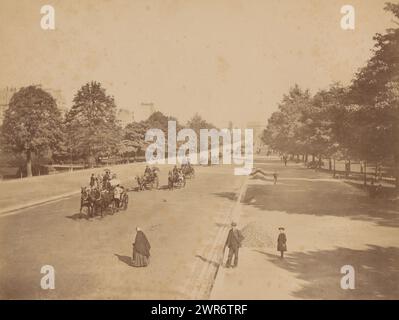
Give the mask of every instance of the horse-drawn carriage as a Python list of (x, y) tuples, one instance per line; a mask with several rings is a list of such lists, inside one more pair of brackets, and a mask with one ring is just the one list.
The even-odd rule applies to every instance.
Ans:
[(180, 170), (174, 171), (169, 171), (168, 178), (168, 187), (169, 189), (185, 187), (186, 183), (186, 179), (181, 169)]
[(141, 176), (136, 176), (136, 180), (138, 185), (138, 191), (146, 190), (150, 190), (154, 188), (154, 186), (157, 190), (159, 186), (159, 173), (158, 175), (159, 170), (157, 167), (153, 167), (148, 170), (146, 168), (146, 172)]
[(181, 169), (183, 174), (184, 175), (186, 179), (190, 179), (195, 177), (195, 173), (194, 169), (191, 165), (187, 164), (183, 165), (182, 165)]
[(110, 183), (110, 187), (106, 189), (102, 189), (95, 187), (81, 187), (81, 198), (80, 215), (85, 208), (85, 214), (87, 218), (98, 216), (99, 214), (102, 218), (108, 209), (113, 214), (121, 209), (122, 210), (126, 210), (128, 206), (129, 198), (128, 194), (124, 188), (119, 186), (119, 183), (115, 185), (116, 182)]

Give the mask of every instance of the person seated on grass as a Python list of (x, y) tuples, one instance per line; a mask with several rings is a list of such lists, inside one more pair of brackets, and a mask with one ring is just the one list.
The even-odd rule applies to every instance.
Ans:
[(253, 176), (259, 173), (263, 175), (264, 176), (265, 176), (268, 174), (262, 170), (258, 168), (256, 168), (254, 167), (251, 172), (250, 175), (251, 176)]

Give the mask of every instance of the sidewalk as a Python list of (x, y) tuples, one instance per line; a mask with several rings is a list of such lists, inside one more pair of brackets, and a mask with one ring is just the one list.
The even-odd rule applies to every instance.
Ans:
[(300, 284), (295, 281), (293, 281), (289, 271), (283, 269), (266, 260), (265, 254), (274, 255), (278, 254), (275, 250), (269, 249), (265, 250), (253, 248), (241, 248), (239, 256), (239, 266), (236, 268), (230, 268), (220, 267), (210, 298), (217, 300), (238, 300), (242, 299), (261, 300), (288, 299), (297, 299), (290, 293), (300, 289)]
[[(95, 168), (93, 169), (87, 169), (71, 172), (20, 179), (6, 181), (0, 182), (0, 215), (14, 211), (37, 205), (75, 195), (80, 193), (80, 187), (88, 185), (91, 173), (96, 173), (103, 172), (104, 168)], [(108, 167), (125, 181), (128, 180), (125, 187), (130, 187), (135, 184), (134, 177), (136, 175), (142, 173), (145, 163), (133, 163)]]
[[(399, 240), (396, 235), (399, 224), (399, 212), (392, 203), (384, 201), (371, 201), (365, 192), (346, 183), (338, 183), (325, 174), (292, 166), (286, 168), (276, 163), (261, 166), (262, 170), (275, 166), (282, 177), (275, 186), (271, 179), (249, 179), (247, 192), (241, 206), (241, 213), (238, 226), (245, 238), (239, 253), (239, 259), (237, 268), (226, 268), (220, 265), (209, 299), (219, 300), (258, 299), (394, 299), (399, 298), (399, 292), (394, 282), (398, 279), (397, 266), (399, 262)], [(356, 290), (343, 290), (340, 285), (342, 276), (341, 269), (344, 265), (352, 265), (356, 272)], [(281, 225), (285, 228), (288, 250), (282, 260), (277, 250), (278, 229)], [(224, 258), (225, 264), (227, 256), (227, 251)]]

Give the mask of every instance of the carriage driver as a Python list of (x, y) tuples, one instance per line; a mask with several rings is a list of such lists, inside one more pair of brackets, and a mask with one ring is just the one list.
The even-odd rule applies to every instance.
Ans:
[(178, 172), (179, 170), (176, 165), (175, 165), (172, 171), (173, 175), (173, 177), (178, 177)]
[(149, 177), (147, 176), (151, 176), (152, 172), (151, 168), (147, 165), (144, 172), (144, 176)]

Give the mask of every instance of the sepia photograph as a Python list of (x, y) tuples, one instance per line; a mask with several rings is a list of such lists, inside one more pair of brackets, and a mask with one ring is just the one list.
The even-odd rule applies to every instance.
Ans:
[[(249, 300), (399, 300), (399, 1), (391, 0), (0, 0), (0, 300), (153, 300), (148, 315), (184, 317), (190, 315), (245, 315), (251, 307)], [(162, 303), (166, 301), (209, 301), (212, 305), (198, 304), (194, 308)]]

